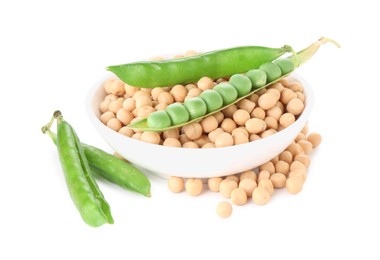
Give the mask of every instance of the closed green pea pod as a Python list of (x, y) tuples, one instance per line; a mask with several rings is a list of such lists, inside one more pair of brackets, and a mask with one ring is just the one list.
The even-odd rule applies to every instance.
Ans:
[(171, 120), (172, 125), (175, 125), (180, 124), (186, 122), (189, 120), (189, 113), (185, 106), (179, 103), (172, 103), (174, 104), (170, 104), (166, 109), (166, 112), (169, 116)]
[(267, 79), (267, 75), (264, 70), (258, 69), (252, 69), (246, 73), (246, 75), (251, 81), (253, 89), (255, 89), (263, 87), (265, 84), (266, 86)]
[(272, 61), (293, 49), (290, 46), (286, 45), (280, 48), (273, 48), (258, 46), (245, 46), (226, 49), (213, 51), (185, 58), (156, 61), (144, 61), (118, 65), (110, 66), (106, 68), (115, 74), (123, 81), (132, 86), (148, 88), (171, 86), (177, 84), (184, 84), (198, 81), (202, 76), (207, 76), (214, 79), (232, 75), (238, 73), (244, 73), (250, 69), (257, 68), (265, 62)]
[(162, 128), (171, 126), (171, 120), (168, 114), (163, 110), (158, 110), (160, 111), (156, 111), (150, 114), (149, 115), (147, 119), (147, 123), (150, 128)]
[(202, 92), (199, 97), (203, 99), (205, 101), (207, 108), (207, 113), (213, 112), (214, 111), (222, 107), (223, 105), (223, 101), (222, 97), (217, 91), (213, 90), (206, 90)]
[(222, 96), (223, 100), (223, 105), (226, 105), (231, 103), (235, 101), (238, 95), (238, 93), (235, 87), (228, 83), (224, 82), (217, 85), (213, 88), (215, 90)]
[(57, 146), (62, 168), (64, 173), (67, 186), (71, 197), (74, 203), (81, 215), (83, 220), (89, 225), (95, 227), (108, 223), (112, 224), (114, 222), (111, 214), (109, 205), (104, 198), (90, 172), (90, 168), (79, 139), (71, 126), (66, 121), (65, 122), (60, 114), (57, 117)]
[(148, 197), (152, 196), (150, 191), (151, 185), (149, 179), (138, 169), (123, 160), (116, 157), (111, 154), (107, 153), (102, 150), (92, 146), (81, 143), (90, 167), (93, 172), (107, 180), (123, 188), (134, 191)]
[[(143, 195), (149, 197), (151, 196), (150, 189), (151, 185), (149, 180), (141, 171), (125, 161), (115, 156), (93, 146), (81, 143), (83, 150), (91, 170), (95, 174), (102, 177), (107, 180), (123, 188), (134, 191)], [(48, 134), (57, 146), (57, 135), (52, 132), (47, 128), (43, 128), (43, 132)]]
[(279, 66), (271, 62), (269, 62), (262, 64), (260, 67), (261, 70), (265, 71), (265, 72), (267, 75), (267, 82), (271, 82), (278, 79), (282, 76), (282, 74), (281, 70)]
[(205, 101), (199, 97), (194, 97), (184, 102), (184, 105), (188, 111), (190, 116), (190, 120), (204, 116), (207, 112), (207, 107)]
[(246, 76), (242, 74), (236, 74), (230, 77), (232, 78), (229, 79), (229, 83), (235, 87), (238, 93), (238, 97), (241, 97), (248, 94), (251, 91), (252, 87), (252, 83), (250, 79)]

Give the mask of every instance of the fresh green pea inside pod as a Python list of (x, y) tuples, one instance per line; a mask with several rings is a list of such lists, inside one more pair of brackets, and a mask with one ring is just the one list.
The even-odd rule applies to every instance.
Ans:
[(246, 75), (250, 80), (252, 84), (253, 89), (255, 90), (262, 87), (266, 84), (267, 80), (267, 75), (264, 70), (258, 69), (252, 69), (247, 72)]
[(282, 72), (279, 66), (274, 63), (268, 62), (269, 63), (265, 63), (260, 66), (259, 69), (263, 70), (266, 73), (268, 82), (272, 82), (278, 79), (282, 76)]
[(185, 107), (188, 111), (190, 116), (190, 120), (193, 120), (199, 118), (203, 116), (207, 113), (207, 106), (204, 100), (199, 97), (195, 97), (185, 101), (184, 104)]
[(283, 75), (287, 74), (291, 72), (295, 69), (295, 66), (293, 62), (289, 59), (284, 58), (280, 58), (276, 60), (275, 59), (274, 64), (275, 64), (280, 68), (282, 76)]
[[(238, 94), (236, 99), (231, 101), (232, 98), (228, 97), (226, 102), (226, 97), (223, 97), (223, 93), (219, 90), (218, 84), (211, 90), (207, 90), (201, 93), (199, 98), (203, 100), (207, 107), (206, 114), (201, 113), (197, 113), (198, 117), (194, 116), (194, 113), (189, 111), (190, 116), (188, 121), (183, 123), (177, 124), (169, 123), (167, 120), (164, 127), (159, 127), (158, 124), (150, 124), (153, 120), (150, 118), (155, 118), (158, 111), (149, 115), (147, 119), (140, 120), (128, 125), (128, 127), (145, 131), (164, 131), (173, 128), (181, 127), (199, 120), (205, 117), (222, 110), (234, 103), (235, 103), (251, 95), (255, 92), (287, 76), (298, 67), (306, 62), (312, 57), (322, 44), (329, 42), (333, 43), (339, 47), (339, 46), (335, 41), (323, 37), (306, 48), (301, 51), (286, 58), (277, 59), (272, 62), (265, 62), (259, 65), (259, 68), (250, 69), (244, 74), (239, 73), (231, 76), (228, 83), (233, 86)], [(185, 107), (187, 109), (186, 103), (192, 99), (185, 102)], [(233, 93), (231, 97), (235, 96)]]
[(229, 82), (232, 86), (234, 86), (238, 93), (238, 97), (241, 97), (246, 95), (251, 92), (252, 87), (252, 83), (250, 79), (245, 75), (241, 74), (235, 74), (230, 77)]
[(166, 111), (160, 110), (161, 111), (156, 111), (150, 114), (147, 119), (147, 124), (153, 129), (161, 129), (169, 127), (173, 124), (172, 123), (169, 115)]
[(236, 88), (231, 84), (226, 82), (222, 82), (224, 83), (217, 84), (213, 89), (217, 91), (221, 96), (223, 100), (223, 105), (226, 105), (231, 103), (235, 101), (238, 96), (238, 92)]
[[(143, 130), (150, 131), (156, 131), (156, 129), (179, 127), (203, 118), (206, 116), (221, 110), (233, 103), (235, 103), (251, 94), (255, 91), (279, 79), (278, 72), (281, 72), (280, 67), (270, 62), (263, 64), (261, 67), (265, 68), (254, 69), (247, 72), (246, 75), (242, 74), (236, 74), (230, 77), (229, 83), (223, 82), (218, 84), (212, 89), (205, 90), (197, 97), (185, 101), (184, 105), (177, 103), (172, 104), (162, 111), (156, 111), (150, 114), (147, 119), (134, 123), (128, 126), (133, 128), (141, 122), (146, 122), (147, 126)], [(271, 65), (276, 69), (275, 74), (273, 74), (270, 68), (274, 68)], [(268, 78), (275, 79), (271, 82), (267, 82)], [(287, 59), (289, 64), (293, 64), (292, 60)], [(252, 86), (256, 86), (254, 90), (252, 90)]]
[(190, 116), (188, 111), (183, 104), (177, 103), (172, 103), (174, 104), (170, 104), (166, 109), (166, 111), (170, 118), (173, 125), (176, 125), (184, 123), (190, 120)]
[(207, 113), (210, 113), (219, 109), (223, 106), (223, 99), (221, 95), (215, 90), (214, 89), (210, 89), (202, 92), (199, 96), (199, 97), (205, 101), (207, 109)]

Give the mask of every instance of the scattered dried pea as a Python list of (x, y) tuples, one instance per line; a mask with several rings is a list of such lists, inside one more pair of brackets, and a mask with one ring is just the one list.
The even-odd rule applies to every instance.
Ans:
[(183, 178), (179, 177), (177, 177), (173, 176), (169, 178), (168, 182), (168, 186), (171, 191), (175, 193), (178, 193), (183, 191), (184, 189), (184, 182)]
[(310, 133), (307, 138), (308, 141), (312, 144), (313, 148), (315, 148), (319, 146), (321, 142), (322, 138), (320, 134), (316, 133)]
[(293, 177), (289, 177), (286, 181), (286, 187), (287, 191), (291, 194), (296, 194), (300, 192), (302, 190), (303, 186), (303, 181), (299, 178)]
[(284, 188), (286, 183), (286, 179), (287, 179), (285, 175), (281, 173), (275, 173), (270, 176), (270, 180), (272, 183), (274, 188), (279, 189)]
[(231, 202), (235, 205), (239, 205), (239, 206), (243, 205), (247, 203), (247, 195), (246, 191), (242, 188), (236, 188), (232, 190), (231, 195)]
[(232, 212), (233, 209), (231, 204), (227, 201), (221, 201), (217, 206), (217, 210), (216, 208), (217, 215), (223, 218), (229, 218), (227, 217), (231, 216)]
[(192, 196), (197, 196), (201, 194), (203, 189), (203, 185), (202, 180), (195, 178), (190, 178), (186, 180), (185, 187), (187, 193)]
[(263, 187), (259, 186), (253, 191), (252, 195), (252, 199), (255, 204), (260, 205), (264, 205), (268, 203), (271, 197), (271, 195), (267, 189)]
[(258, 182), (258, 187), (261, 187), (266, 189), (270, 194), (270, 195), (273, 194), (274, 190), (274, 187), (272, 181), (269, 179), (263, 179)]
[(236, 181), (229, 179), (225, 179), (220, 182), (219, 189), (222, 196), (226, 198), (230, 198), (232, 190), (238, 187), (238, 185)]
[(254, 190), (257, 186), (257, 184), (255, 180), (250, 178), (245, 178), (239, 182), (239, 188), (243, 189), (245, 192), (248, 198), (252, 196), (253, 189)]
[(311, 166), (310, 165), (310, 157), (309, 159), (308, 155), (304, 154), (299, 154), (297, 155), (296, 155), (294, 159), (295, 161), (299, 161), (304, 165), (307, 167)]
[(271, 174), (275, 173), (275, 167), (272, 162), (269, 161), (263, 164), (259, 167), (260, 172), (266, 170), (264, 171), (268, 171)]
[(268, 170), (262, 169), (259, 173), (257, 181), (260, 182), (260, 181), (265, 179), (269, 179), (271, 174)]
[(219, 188), (220, 184), (221, 183), (223, 179), (220, 177), (214, 177), (216, 178), (212, 178), (208, 179), (208, 186), (211, 191), (215, 192), (219, 192)]
[(236, 182), (237, 183), (239, 183), (240, 180), (238, 176), (236, 175), (229, 175), (225, 177), (225, 179), (230, 180), (232, 180)]
[(302, 148), (303, 149), (305, 154), (307, 154), (311, 152), (313, 148), (313, 147), (312, 143), (306, 140), (301, 140), (296, 143), (299, 144)]
[(255, 172), (253, 170), (250, 170), (246, 171), (240, 174), (240, 181), (241, 181), (247, 178), (252, 179), (256, 181), (257, 180), (257, 176)]
[(289, 163), (288, 163), (284, 161), (280, 160), (275, 163), (275, 172), (277, 173), (281, 173), (285, 175), (286, 177), (289, 173), (289, 169), (290, 169)]

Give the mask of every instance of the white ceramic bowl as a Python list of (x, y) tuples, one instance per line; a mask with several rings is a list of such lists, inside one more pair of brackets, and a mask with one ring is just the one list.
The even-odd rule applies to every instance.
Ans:
[(313, 106), (313, 93), (311, 87), (302, 77), (295, 73), (290, 76), (304, 86), (304, 94), (306, 99), (304, 111), (293, 124), (275, 134), (253, 142), (229, 147), (201, 149), (197, 148), (177, 148), (151, 144), (130, 138), (116, 132), (104, 125), (99, 119), (100, 114), (99, 105), (106, 95), (103, 88), (104, 81), (113, 75), (109, 74), (95, 84), (88, 94), (86, 102), (86, 106), (89, 117), (95, 128), (109, 145), (118, 153), (130, 162), (142, 169), (146, 169), (153, 173), (163, 177), (175, 176), (188, 177), (205, 178), (229, 175), (234, 174), (255, 168), (271, 159), (283, 151), (291, 143), (307, 122)]

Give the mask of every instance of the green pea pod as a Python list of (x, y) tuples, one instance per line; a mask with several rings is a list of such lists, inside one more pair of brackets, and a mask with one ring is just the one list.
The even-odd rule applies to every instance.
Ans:
[[(82, 143), (82, 147), (85, 155), (90, 167), (91, 171), (97, 175), (119, 186), (128, 190), (134, 191), (143, 195), (147, 197), (151, 197), (150, 187), (151, 189), (151, 184), (149, 180), (140, 170), (136, 168), (132, 165), (118, 158), (113, 155), (93, 146)], [(53, 133), (47, 129), (43, 130), (50, 136), (55, 144), (57, 144), (57, 136)]]
[(201, 77), (206, 76), (215, 79), (228, 76), (239, 73), (243, 73), (253, 68), (257, 68), (263, 63), (272, 61), (286, 53), (293, 51), (290, 46), (286, 45), (281, 48), (273, 48), (258, 46), (244, 46), (208, 52), (193, 56), (183, 58), (158, 61), (144, 61), (119, 65), (108, 66), (107, 69), (115, 74), (123, 81), (131, 86), (148, 88), (172, 86), (176, 84), (184, 84), (198, 81)]
[(107, 203), (97, 185), (91, 174), (89, 165), (78, 137), (71, 125), (64, 120), (60, 114), (56, 116), (57, 120), (57, 147), (61, 164), (65, 177), (66, 182), (70, 195), (82, 218), (88, 225), (95, 227), (101, 226), (106, 223), (113, 224), (114, 222), (111, 213), (109, 204)]
[[(322, 44), (329, 42), (334, 43), (338, 47), (340, 45), (331, 39), (324, 37), (320, 38), (320, 39), (301, 51), (288, 57), (286, 63), (282, 57), (281, 61), (267, 62), (259, 65), (260, 69), (254, 69), (247, 72), (248, 79), (256, 81), (251, 83), (254, 86), (250, 92), (242, 96), (239, 96), (236, 100), (217, 109), (195, 118), (192, 116), (190, 121), (176, 125), (172, 124), (161, 127), (153, 127), (149, 125), (147, 118), (139, 120), (128, 125), (128, 127), (145, 131), (153, 131), (160, 132), (175, 128), (181, 127), (188, 124), (196, 122), (210, 115), (220, 111), (233, 104), (238, 102), (243, 99), (248, 97), (259, 90), (268, 86), (291, 74), (295, 69), (308, 61), (312, 57)], [(271, 70), (263, 68), (267, 67), (273, 67), (277, 67), (275, 73)], [(260, 76), (264, 74), (264, 77)]]
[(92, 146), (88, 145), (82, 143), (83, 150), (89, 163), (90, 167), (93, 172), (107, 180), (116, 184), (126, 189), (134, 191), (143, 195), (147, 197), (151, 197), (150, 187), (151, 189), (151, 184), (149, 180), (141, 171), (130, 164), (102, 150)]

